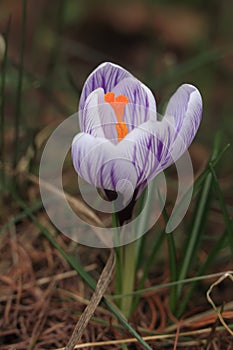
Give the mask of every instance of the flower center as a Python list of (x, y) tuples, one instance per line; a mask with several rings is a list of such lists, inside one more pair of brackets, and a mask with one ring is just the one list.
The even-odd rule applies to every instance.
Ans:
[(128, 133), (128, 129), (126, 124), (123, 120), (124, 114), (125, 105), (129, 102), (128, 98), (124, 95), (120, 95), (116, 97), (114, 93), (112, 92), (107, 92), (104, 97), (105, 102), (109, 103), (113, 109), (115, 113), (117, 120), (117, 121), (116, 125), (115, 125), (118, 137), (118, 142), (122, 140)]

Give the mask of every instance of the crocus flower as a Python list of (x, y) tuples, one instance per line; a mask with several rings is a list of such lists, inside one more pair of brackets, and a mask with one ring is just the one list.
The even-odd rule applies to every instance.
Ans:
[(77, 134), (72, 143), (72, 156), (75, 169), (79, 175), (89, 183), (101, 189), (119, 192), (128, 198), (139, 194), (149, 181), (174, 162), (187, 150), (195, 135), (200, 123), (202, 112), (202, 98), (197, 88), (188, 84), (181, 85), (168, 102), (164, 117), (158, 120), (156, 109), (156, 101), (150, 89), (143, 84), (130, 73), (118, 65), (106, 62), (102, 64), (90, 74), (84, 85), (80, 99), (79, 112), (79, 121), (81, 132)]

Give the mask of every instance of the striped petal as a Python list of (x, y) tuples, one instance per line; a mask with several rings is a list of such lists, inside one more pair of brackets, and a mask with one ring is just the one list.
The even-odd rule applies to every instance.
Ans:
[(140, 125), (131, 132), (121, 141), (120, 146), (127, 151), (127, 156), (133, 163), (137, 172), (137, 186), (140, 186), (153, 178), (169, 166), (180, 158), (187, 149), (195, 136), (201, 120), (202, 112), (202, 99), (198, 90), (192, 85), (185, 84), (181, 86), (171, 98), (166, 109), (165, 117), (161, 121), (157, 121), (151, 118), (145, 123)]
[(156, 111), (156, 104), (155, 99), (152, 93), (149, 88), (148, 88), (138, 80), (135, 78), (129, 77), (131, 78), (126, 78), (121, 81), (118, 85), (114, 87), (112, 91), (114, 92), (116, 96), (124, 94), (129, 100), (129, 104), (126, 105), (125, 110), (125, 117), (124, 119), (127, 124), (129, 131), (133, 130), (137, 126), (145, 122), (150, 118), (152, 118), (156, 120), (157, 116)]
[(84, 108), (85, 102), (88, 96), (95, 90), (101, 87), (104, 91), (106, 93), (113, 90), (114, 87), (122, 80), (129, 77), (133, 77), (128, 71), (117, 65), (109, 62), (106, 62), (97, 67), (89, 76), (86, 81), (84, 85), (80, 99), (79, 106), (80, 111)]
[(87, 98), (83, 111), (79, 111), (79, 122), (81, 130), (82, 131), (96, 137), (101, 137), (106, 138), (110, 140), (115, 143), (117, 142), (117, 134), (115, 126), (116, 122), (116, 118), (113, 110), (111, 106), (104, 102), (104, 92), (102, 88), (98, 88), (91, 93)]
[(174, 126), (166, 118), (162, 122), (154, 120), (150, 120), (136, 128), (121, 141), (117, 147), (122, 149), (121, 153), (134, 165), (137, 176), (137, 187), (140, 186), (150, 180), (165, 168), (166, 162), (165, 160), (169, 157), (170, 153), (171, 140), (172, 140), (174, 133)]
[(75, 169), (79, 175), (81, 177), (94, 186), (100, 188), (120, 192), (124, 197), (131, 198), (137, 183), (137, 175), (133, 164), (122, 154), (120, 149), (111, 142), (102, 138), (97, 138), (85, 133), (79, 133), (74, 139), (72, 145), (72, 158)]
[[(195, 136), (199, 127), (201, 121), (202, 113), (202, 98), (197, 88), (189, 84), (184, 84), (180, 86), (170, 99), (167, 106), (165, 113), (166, 118), (172, 122), (170, 123), (174, 123), (175, 129), (174, 138), (172, 146), (172, 156), (175, 160), (179, 158), (185, 151), (189, 147)], [(173, 162), (171, 158), (168, 162), (168, 166)]]

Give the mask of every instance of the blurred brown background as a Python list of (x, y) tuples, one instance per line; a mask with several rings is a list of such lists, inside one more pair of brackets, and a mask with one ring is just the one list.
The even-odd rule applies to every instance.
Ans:
[[(205, 144), (210, 145), (216, 130), (222, 129), (227, 140), (231, 140), (233, 132), (232, 123), (233, 54), (232, 47), (232, 37), (233, 31), (232, 22), (233, 4), (231, 0), (217, 1), (181, 1), (90, 1), (62, 0), (42, 1), (29, 0), (27, 7), (25, 70), (28, 75), (24, 82), (24, 91), (25, 103), (22, 120), (31, 128), (40, 127), (58, 117), (65, 118), (68, 114), (76, 111), (79, 94), (86, 77), (99, 63), (108, 60), (124, 66), (141, 79), (153, 90), (162, 110), (163, 105), (178, 86), (185, 81), (194, 84), (201, 90), (204, 100), (204, 113), (202, 126), (198, 138)], [(10, 119), (14, 108), (14, 86), (17, 80), (17, 65), (19, 61), (22, 20), (22, 1), (2, 0), (0, 4), (0, 30), (4, 32), (10, 15), (11, 23), (9, 41), (9, 57), (12, 64), (8, 80), (9, 94), (8, 106)], [(44, 87), (50, 91), (51, 95), (56, 97), (64, 108), (57, 107), (53, 98), (49, 99), (47, 94), (42, 92)]]

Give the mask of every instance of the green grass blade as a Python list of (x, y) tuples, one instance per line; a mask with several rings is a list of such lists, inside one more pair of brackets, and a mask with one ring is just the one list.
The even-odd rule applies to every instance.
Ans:
[(5, 97), (6, 81), (7, 66), (8, 48), (8, 40), (10, 29), (11, 21), (11, 17), (9, 17), (5, 33), (4, 33), (3, 37), (5, 41), (5, 50), (3, 58), (2, 69), (1, 74), (0, 103), (0, 159), (1, 163), (0, 170), (0, 187), (4, 192), (5, 184), (5, 170), (4, 172), (5, 164), (5, 145), (4, 141), (5, 123), (5, 101), (6, 95)]
[[(191, 225), (190, 224), (191, 229), (189, 235), (186, 246), (184, 248), (184, 255), (181, 264), (179, 274), (179, 280), (185, 279), (187, 275), (193, 259), (195, 260), (197, 249), (200, 243), (204, 227), (206, 222), (210, 196), (212, 184), (212, 176), (210, 171), (204, 182), (203, 186), (196, 203), (196, 207)], [(213, 151), (211, 158), (213, 161), (219, 153), (221, 138), (220, 134), (218, 134), (215, 139)], [(177, 299), (178, 301), (181, 295), (182, 287), (180, 284), (177, 289)]]
[[(211, 250), (208, 254), (207, 258), (200, 268), (197, 274), (197, 276), (202, 276), (210, 265), (215, 260), (218, 253), (224, 246), (224, 244), (227, 238), (227, 230), (224, 231), (224, 232), (217, 241)], [(182, 302), (178, 310), (177, 316), (179, 319), (185, 310), (188, 303), (197, 285), (198, 281), (193, 281), (195, 282), (192, 282), (187, 292), (184, 296), (182, 300)]]
[[(117, 214), (113, 207), (112, 219), (112, 223), (113, 227), (116, 231), (116, 235), (115, 236), (118, 241), (116, 243), (115, 254), (116, 252), (116, 259), (115, 286), (115, 292), (120, 294), (122, 286), (121, 285), (121, 278), (122, 270), (121, 272), (122, 260), (121, 248), (122, 247), (118, 246), (119, 242), (119, 238), (120, 232), (118, 226), (119, 225), (118, 220)], [(119, 306), (119, 303), (116, 304)]]
[(55, 28), (54, 43), (49, 60), (47, 68), (47, 75), (46, 82), (45, 84), (48, 90), (51, 91), (54, 83), (54, 74), (57, 67), (62, 45), (61, 43), (62, 33), (64, 28), (65, 20), (65, 16), (66, 10), (67, 0), (59, 0), (58, 3), (57, 11), (55, 19), (56, 19)]
[(25, 46), (26, 32), (27, 10), (27, 0), (22, 0), (22, 30), (21, 35), (20, 56), (20, 63), (19, 68), (18, 83), (16, 99), (16, 105), (15, 126), (15, 134), (14, 155), (13, 164), (14, 168), (16, 168), (19, 157), (19, 136), (20, 124), (22, 113), (22, 88), (23, 84), (24, 66), (24, 58)]
[(232, 255), (233, 258), (233, 227), (232, 222), (229, 215), (224, 199), (221, 189), (219, 185), (215, 170), (214, 170), (213, 166), (210, 161), (210, 164), (209, 164), (212, 175), (214, 187), (216, 192), (217, 193), (220, 206), (223, 213), (224, 220), (226, 225), (226, 227), (228, 234), (228, 239)]
[[(168, 248), (169, 256), (170, 276), (172, 282), (177, 280), (177, 261), (176, 250), (173, 233), (166, 233), (167, 239)], [(177, 301), (177, 287), (176, 285), (171, 288), (171, 290), (169, 299), (169, 303), (170, 309), (174, 313), (175, 309)], [(165, 206), (162, 212), (166, 224), (167, 224), (169, 217), (167, 213)]]
[[(204, 171), (196, 180), (193, 187), (193, 192), (195, 195), (198, 191), (200, 187), (204, 182), (206, 178), (210, 173), (209, 164)], [(228, 149), (230, 146), (230, 144), (228, 144), (220, 151), (219, 151), (217, 155), (212, 159), (211, 158), (211, 163), (213, 167), (215, 167), (221, 159), (224, 154)], [(217, 136), (218, 139), (221, 136)]]
[[(158, 291), (159, 290), (170, 288), (174, 286), (182, 285), (191, 283), (215, 278), (215, 279), (223, 275), (222, 271), (217, 273), (210, 274), (203, 276), (198, 276), (189, 278), (182, 280), (171, 282), (150, 287), (134, 291), (134, 292), (127, 294), (127, 296), (132, 295), (136, 296), (137, 295), (145, 294)], [(112, 295), (110, 296), (107, 297), (113, 300), (119, 299), (123, 297), (123, 295)]]
[[(145, 234), (137, 240), (137, 262), (136, 270), (137, 272), (140, 267), (142, 262), (144, 249), (145, 248), (146, 234)], [(138, 203), (136, 203), (136, 215), (134, 216), (138, 217), (143, 209), (145, 201), (146, 198), (149, 200), (147, 197), (149, 194), (145, 189), (138, 200)], [(143, 216), (139, 222), (140, 227), (138, 229), (139, 232), (143, 232), (144, 230), (146, 220), (148, 220), (149, 212), (149, 210), (147, 210), (146, 213), (147, 214)]]
[[(166, 236), (164, 230), (161, 230), (158, 238), (148, 259), (145, 266), (143, 268), (143, 274), (138, 284), (138, 290), (142, 289), (143, 287), (149, 272), (151, 267), (152, 266), (156, 256)], [(137, 294), (135, 299), (134, 300), (132, 309), (135, 310), (138, 304), (140, 298), (140, 294)]]
[[(189, 189), (187, 191), (183, 196), (182, 200), (177, 205), (175, 213), (180, 211), (180, 209), (182, 206), (183, 200), (186, 200), (187, 196), (189, 196), (191, 190), (193, 194), (194, 197), (196, 195), (201, 187), (204, 183), (207, 177), (210, 173), (210, 170), (208, 165), (205, 170), (203, 172), (196, 180), (193, 186)], [(219, 152), (216, 156), (211, 162), (214, 168), (216, 166), (224, 154), (230, 146), (230, 144), (228, 144), (222, 149), (224, 150), (220, 151)]]
[[(169, 261), (170, 271), (171, 281), (175, 281), (177, 278), (177, 264), (176, 249), (174, 240), (173, 233), (169, 233), (167, 234), (167, 238), (169, 257)], [(177, 290), (176, 286), (175, 286), (171, 288), (171, 290), (169, 299), (169, 303), (170, 309), (173, 313), (176, 307), (177, 297)]]
[[(192, 260), (195, 260), (196, 253), (203, 233), (207, 217), (207, 213), (209, 209), (210, 195), (211, 191), (212, 179), (210, 174), (206, 180), (200, 193), (197, 200), (196, 207), (194, 213), (194, 217), (190, 226), (192, 228), (188, 234), (189, 235), (187, 244), (183, 250), (184, 254), (181, 264), (179, 275), (179, 279), (183, 279), (187, 276)], [(178, 297), (180, 297), (181, 292), (181, 288), (178, 288)]]
[(9, 219), (9, 220), (0, 230), (0, 235), (2, 234), (15, 225), (20, 222), (20, 221), (28, 216), (28, 212), (29, 210), (32, 214), (33, 213), (37, 211), (42, 208), (43, 205), (41, 201), (38, 201), (37, 203), (31, 206), (30, 205), (30, 209), (28, 208), (27, 207), (27, 211), (23, 211), (18, 215)]

